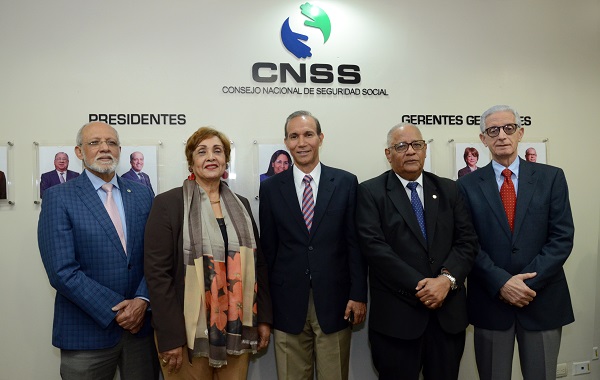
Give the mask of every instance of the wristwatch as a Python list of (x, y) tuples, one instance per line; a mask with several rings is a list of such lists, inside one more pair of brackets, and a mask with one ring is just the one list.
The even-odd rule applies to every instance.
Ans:
[(441, 276), (443, 276), (449, 279), (451, 283), (451, 290), (455, 290), (459, 287), (457, 287), (455, 276), (454, 278), (448, 271), (442, 271), (438, 277)]

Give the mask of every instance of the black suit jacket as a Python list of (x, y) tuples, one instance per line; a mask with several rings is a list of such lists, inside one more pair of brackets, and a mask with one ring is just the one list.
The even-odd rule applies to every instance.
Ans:
[[(468, 281), (469, 291), (468, 301), (470, 322), (475, 326), (495, 330), (506, 330), (517, 320), (527, 330), (547, 330), (557, 328), (574, 321), (571, 301), (563, 266), (573, 248), (574, 228), (565, 176), (561, 169), (547, 165), (532, 163), (520, 159), (515, 221), (513, 234), (510, 230), (491, 163), (458, 181), (459, 186), (467, 201), (479, 239), (480, 249)], [(524, 282), (538, 294), (528, 306), (521, 308), (508, 305), (499, 299), (499, 290), (514, 274), (537, 272), (537, 276)]]
[[(402, 339), (416, 339), (422, 335), (432, 315), (437, 315), (441, 326), (447, 333), (459, 333), (468, 326), (464, 281), (471, 268), (476, 252), (477, 239), (467, 210), (454, 181), (423, 171), (424, 203), (425, 222), (428, 239), (425, 241), (405, 189), (394, 171), (390, 170), (377, 177), (364, 182), (359, 185), (356, 222), (361, 248), (368, 261), (371, 300), (369, 328), (386, 335)], [(459, 289), (450, 291), (442, 307), (431, 313), (415, 296), (417, 283), (424, 278), (437, 277), (444, 266), (455, 277)]]
[(306, 320), (309, 294), (312, 286), (314, 302), (319, 323), (325, 333), (337, 332), (347, 327), (348, 323), (343, 317), (348, 300), (367, 302), (366, 266), (357, 243), (354, 223), (356, 198), (357, 178), (351, 173), (321, 165), (321, 173), (311, 234), (307, 230), (298, 200), (292, 170), (286, 171), (260, 182), (260, 209), (261, 243), (268, 264), (274, 323), (276, 329), (293, 334), (301, 333)]

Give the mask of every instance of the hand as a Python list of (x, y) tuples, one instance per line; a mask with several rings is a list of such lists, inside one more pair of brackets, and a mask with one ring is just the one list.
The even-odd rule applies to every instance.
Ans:
[(536, 295), (536, 292), (527, 286), (524, 282), (526, 280), (534, 277), (538, 274), (535, 272), (531, 273), (518, 274), (512, 277), (504, 284), (500, 290), (500, 299), (509, 304), (520, 308), (526, 306), (532, 301)]
[(164, 367), (166, 367), (166, 369), (169, 374), (173, 373), (177, 373), (181, 368), (183, 361), (183, 347), (179, 347), (168, 351), (162, 352), (159, 354), (160, 364)]
[(259, 323), (258, 326), (258, 343), (257, 350), (261, 350), (267, 347), (269, 343), (270, 339), (271, 329), (270, 325), (267, 323)]
[(355, 325), (362, 323), (366, 318), (366, 303), (349, 300), (345, 312), (344, 317), (345, 321), (349, 319), (351, 312), (353, 313), (353, 319), (352, 324)]
[(435, 278), (425, 278), (418, 282), (416, 289), (417, 291), (416, 295), (425, 307), (431, 310), (433, 310), (441, 307), (451, 288), (451, 282), (446, 276), (440, 276)]
[(141, 328), (143, 326), (145, 313), (148, 305), (146, 301), (138, 298), (124, 300), (113, 307), (112, 310), (118, 312), (114, 319), (122, 328), (127, 330), (134, 334), (138, 332)]

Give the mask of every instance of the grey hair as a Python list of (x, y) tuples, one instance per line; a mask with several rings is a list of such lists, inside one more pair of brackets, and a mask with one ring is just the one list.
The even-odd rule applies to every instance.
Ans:
[(399, 129), (408, 126), (412, 126), (417, 129), (418, 132), (422, 139), (422, 134), (418, 126), (414, 124), (410, 123), (402, 123), (394, 126), (390, 129), (387, 135), (387, 143), (386, 147), (390, 147), (392, 143), (393, 137), (394, 132)]
[(481, 133), (484, 133), (486, 128), (485, 121), (488, 116), (495, 113), (504, 111), (508, 111), (512, 113), (515, 117), (515, 122), (520, 129), (521, 125), (521, 119), (518, 113), (515, 109), (510, 106), (506, 105), (495, 105), (487, 110), (481, 115), (480, 122), (480, 129)]
[(305, 116), (310, 117), (315, 121), (317, 129), (317, 133), (319, 136), (322, 132), (321, 127), (319, 120), (308, 111), (303, 110), (299, 110), (294, 112), (287, 117), (284, 127), (284, 137), (287, 138), (287, 126), (290, 121), (295, 118), (301, 116)]
[[(85, 124), (81, 127), (77, 133), (76, 140), (76, 145), (78, 146), (82, 146), (83, 144), (83, 137), (82, 139), (83, 130), (88, 126), (94, 123), (96, 123), (96, 121), (92, 122), (90, 122)], [(107, 123), (104, 123), (107, 125), (111, 127), (114, 131), (116, 135), (117, 142), (120, 146), (120, 140), (118, 132), (113, 126)]]

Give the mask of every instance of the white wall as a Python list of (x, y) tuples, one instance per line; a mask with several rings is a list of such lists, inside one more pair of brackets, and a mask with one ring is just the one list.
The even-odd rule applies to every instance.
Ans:
[[(183, 126), (117, 126), (123, 145), (158, 144), (160, 191), (181, 185), (184, 173), (182, 142), (198, 127), (212, 124), (228, 134), (236, 146), (238, 180), (233, 184), (238, 192), (253, 198), (257, 173), (253, 140), (280, 140), (285, 117), (293, 111), (306, 108), (320, 118), (325, 136), (321, 156), (324, 163), (352, 171), (363, 181), (386, 170), (383, 150), (386, 133), (405, 114), (478, 115), (491, 105), (507, 102), (534, 120), (526, 130), (524, 140), (538, 142), (548, 138), (548, 162), (566, 170), (576, 227), (575, 249), (566, 266), (577, 322), (564, 328), (559, 362), (590, 360), (593, 346), (600, 346), (598, 237), (600, 181), (594, 167), (599, 163), (597, 110), (600, 97), (600, 4), (599, 0), (458, 1), (314, 1), (328, 11), (333, 24), (331, 38), (307, 63), (360, 64), (363, 88), (387, 88), (388, 97), (362, 97), (246, 95), (222, 94), (222, 85), (253, 85), (250, 68), (255, 61), (299, 63), (283, 48), (278, 35), (281, 24), (302, 3), (270, 0), (223, 2), (204, 0), (150, 1), (0, 1), (0, 143), (14, 142), (10, 192), (14, 206), (0, 204), (0, 302), (2, 306), (0, 334), (0, 379), (58, 379), (59, 351), (51, 346), (51, 334), (54, 290), (50, 287), (39, 257), (36, 234), (39, 206), (34, 204), (35, 141), (53, 146), (72, 141), (89, 113), (186, 113), (188, 122)], [(476, 126), (423, 126), (424, 137), (435, 141), (431, 144), (432, 169), (441, 176), (454, 177), (452, 140), (463, 142), (478, 141)], [(374, 379), (365, 327), (354, 335), (352, 354), (352, 379)], [(275, 379), (272, 348), (251, 367), (251, 379)], [(476, 379), (471, 328), (461, 367), (461, 379)], [(600, 366), (594, 360), (591, 373), (577, 379), (599, 378)]]

